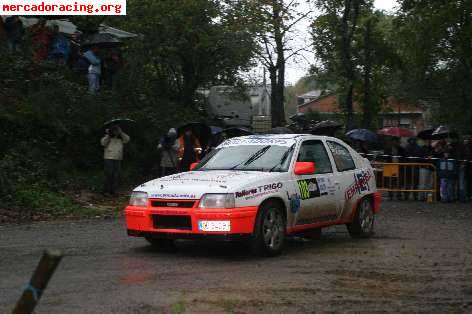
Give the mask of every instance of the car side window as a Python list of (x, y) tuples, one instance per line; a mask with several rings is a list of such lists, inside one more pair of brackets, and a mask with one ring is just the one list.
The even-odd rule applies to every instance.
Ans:
[(345, 171), (354, 170), (356, 167), (353, 159), (348, 149), (342, 145), (335, 142), (329, 141), (327, 141), (327, 144), (332, 154), (338, 171), (341, 172)]
[(332, 166), (327, 152), (322, 142), (317, 140), (309, 140), (302, 143), (297, 160), (297, 161), (302, 162), (315, 162), (315, 174), (323, 174), (332, 172)]

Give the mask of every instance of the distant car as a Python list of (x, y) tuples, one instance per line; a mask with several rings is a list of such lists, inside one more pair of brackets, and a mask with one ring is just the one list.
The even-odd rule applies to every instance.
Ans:
[(369, 162), (341, 140), (331, 137), (307, 135), (279, 134), (275, 135), (256, 135), (233, 138), (225, 141), (193, 167), (191, 171), (156, 179), (141, 185), (133, 191), (125, 212), (128, 235), (144, 238), (154, 245), (167, 246), (175, 239), (201, 239), (248, 240), (256, 253), (266, 255), (277, 255), (282, 251), (286, 235), (304, 233), (318, 234), (322, 228), (333, 225), (345, 224), (352, 237), (369, 237), (373, 232), (375, 214), (380, 210), (380, 195), (376, 189), (374, 172)]

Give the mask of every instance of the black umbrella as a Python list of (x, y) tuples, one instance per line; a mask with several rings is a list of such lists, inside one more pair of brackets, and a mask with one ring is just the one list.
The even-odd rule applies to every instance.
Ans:
[(369, 142), (374, 143), (378, 142), (378, 135), (373, 132), (369, 130), (365, 129), (354, 129), (352, 130), (351, 130), (345, 134), (349, 139), (354, 140), (365, 142)]
[(305, 113), (300, 113), (300, 112), (290, 116), (289, 119), (296, 122), (305, 121), (303, 122), (308, 121), (306, 117)]
[(131, 123), (135, 123), (136, 121), (131, 119), (125, 118), (117, 118), (113, 119), (104, 123), (104, 128), (110, 128), (116, 125), (123, 125)]
[(84, 41), (81, 44), (82, 47), (87, 47), (96, 46), (104, 48), (111, 48), (116, 47), (122, 44), (122, 42), (118, 39), (112, 35), (108, 33), (97, 33), (90, 36)]
[(324, 135), (333, 136), (336, 131), (340, 129), (340, 128), (344, 125), (338, 122), (329, 120), (325, 120), (317, 123), (311, 126), (310, 126), (309, 130), (311, 134), (316, 135)]
[(252, 135), (255, 134), (248, 129), (243, 127), (231, 127), (223, 130), (219, 133), (224, 133), (226, 138), (230, 138), (242, 136)]
[(181, 126), (177, 129), (177, 132), (179, 137), (183, 135), (188, 130), (192, 131), (193, 135), (197, 137), (199, 141), (203, 148), (207, 147), (210, 140), (212, 136), (212, 132), (211, 128), (207, 125), (203, 123), (197, 122), (192, 122)]
[(436, 129), (426, 129), (422, 131), (421, 131), (417, 134), (417, 138), (424, 140), (430, 140), (432, 139), (432, 135), (435, 130)]
[(450, 131), (448, 127), (442, 125), (435, 129), (431, 136), (431, 139), (434, 140), (439, 140), (449, 138), (457, 138), (458, 136), (458, 134), (456, 132)]

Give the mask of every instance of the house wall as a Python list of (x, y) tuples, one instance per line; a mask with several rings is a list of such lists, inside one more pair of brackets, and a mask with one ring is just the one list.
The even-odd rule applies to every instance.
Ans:
[[(383, 109), (383, 113), (379, 114), (381, 126), (379, 127), (398, 126), (400, 121), (400, 126), (406, 128), (419, 132), (426, 127), (426, 122), (424, 116), (423, 110), (420, 106), (403, 102), (396, 102), (393, 98), (389, 98)], [(305, 113), (309, 112), (311, 110), (324, 114), (337, 113), (341, 112), (337, 98), (335, 95), (327, 95), (327, 96), (319, 98), (303, 105), (298, 106), (298, 112)], [(362, 113), (362, 108), (358, 102), (354, 102), (353, 105), (355, 113)]]

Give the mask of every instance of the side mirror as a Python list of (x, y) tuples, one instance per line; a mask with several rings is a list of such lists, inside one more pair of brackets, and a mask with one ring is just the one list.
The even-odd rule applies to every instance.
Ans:
[(190, 171), (194, 170), (198, 165), (200, 163), (196, 162), (194, 164), (193, 162), (190, 166)]
[(295, 164), (295, 168), (294, 173), (297, 175), (305, 175), (314, 174), (315, 172), (315, 163), (313, 162), (296, 162)]

